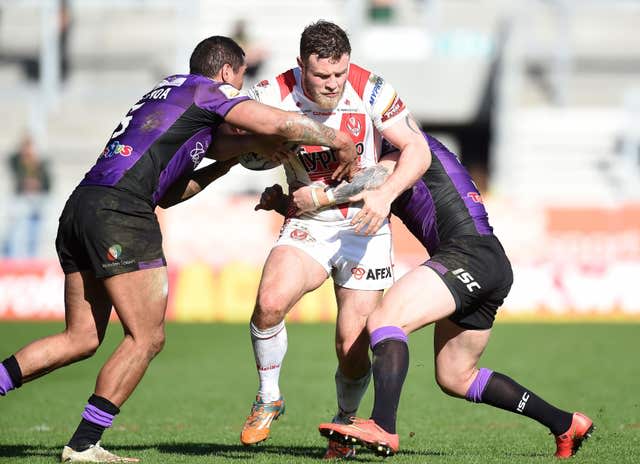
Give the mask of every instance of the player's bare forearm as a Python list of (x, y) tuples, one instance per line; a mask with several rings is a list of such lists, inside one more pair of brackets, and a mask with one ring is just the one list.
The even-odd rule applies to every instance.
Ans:
[(357, 155), (355, 144), (346, 133), (339, 131), (301, 115), (293, 115), (280, 127), (281, 135), (300, 144), (315, 145), (326, 146), (333, 149), (339, 164), (332, 174), (332, 179), (339, 180), (351, 177), (356, 165)]
[(248, 100), (239, 103), (229, 110), (224, 120), (238, 127), (258, 134), (273, 135), (278, 135), (298, 144), (315, 145), (325, 146), (333, 149), (340, 164), (332, 174), (332, 178), (338, 180), (349, 176), (354, 167), (357, 156), (355, 144), (347, 134), (324, 125), (298, 113), (288, 112), (264, 105), (255, 101)]
[(349, 143), (353, 148), (353, 158), (356, 154), (354, 144), (347, 135), (313, 120), (301, 114), (285, 111), (250, 100), (246, 100), (237, 104), (227, 112), (225, 121), (239, 128), (250, 131), (256, 134), (277, 135), (298, 143), (312, 145), (320, 145), (340, 150), (348, 148)]
[(347, 202), (349, 198), (365, 190), (369, 190), (374, 189), (383, 184), (389, 175), (388, 169), (380, 165), (369, 167), (357, 172), (353, 177), (351, 182), (344, 182), (333, 188), (327, 189), (326, 193), (330, 196), (332, 192), (334, 198), (334, 202), (338, 204)]
[(384, 165), (381, 164), (363, 169), (355, 174), (350, 182), (344, 182), (335, 187), (326, 189), (316, 185), (305, 186), (297, 189), (293, 192), (292, 200), (299, 213), (303, 213), (313, 211), (336, 204), (348, 203), (351, 197), (365, 190), (372, 190), (382, 185), (389, 174), (389, 169), (393, 168), (394, 161), (383, 160)]
[(231, 167), (237, 163), (236, 159), (225, 161), (218, 161), (198, 170), (194, 171), (190, 176), (186, 176), (173, 184), (158, 203), (159, 206), (166, 209), (184, 201), (194, 196), (199, 193), (211, 183), (227, 173)]
[(338, 138), (336, 130), (315, 121), (307, 117), (296, 115), (297, 117), (288, 120), (284, 122), (280, 129), (281, 133), (290, 140), (296, 141), (302, 144), (322, 145), (331, 148), (340, 148), (341, 146), (337, 140)]

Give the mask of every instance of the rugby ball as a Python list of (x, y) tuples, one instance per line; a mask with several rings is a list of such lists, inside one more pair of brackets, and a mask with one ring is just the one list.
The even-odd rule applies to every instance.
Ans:
[(251, 152), (238, 156), (239, 164), (248, 169), (258, 171), (273, 169), (282, 163), (279, 161), (273, 161), (258, 153)]

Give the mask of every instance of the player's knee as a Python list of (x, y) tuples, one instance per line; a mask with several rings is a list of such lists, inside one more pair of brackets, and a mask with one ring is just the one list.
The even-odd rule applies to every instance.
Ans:
[(459, 397), (463, 397), (466, 392), (465, 386), (466, 386), (465, 376), (455, 372), (436, 372), (436, 381), (442, 392), (450, 396)]
[(68, 346), (71, 352), (71, 357), (73, 361), (83, 360), (93, 356), (96, 352), (100, 345), (101, 341), (97, 335), (88, 333), (75, 332), (67, 331), (66, 334), (68, 342)]
[(164, 329), (157, 329), (152, 335), (149, 339), (147, 349), (150, 358), (154, 357), (161, 352), (164, 347), (165, 343), (165, 334)]
[(286, 299), (275, 292), (267, 292), (259, 295), (254, 311), (253, 319), (257, 326), (261, 328), (260, 326), (271, 327), (281, 322), (284, 318), (288, 309)]
[(388, 326), (394, 326), (398, 325), (394, 318), (390, 317), (388, 313), (379, 307), (368, 316), (367, 322), (367, 329), (368, 333), (371, 333), (377, 329), (381, 327)]

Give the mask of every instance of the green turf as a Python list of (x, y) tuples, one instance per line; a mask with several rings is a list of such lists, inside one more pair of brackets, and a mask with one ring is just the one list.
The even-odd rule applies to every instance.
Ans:
[[(237, 438), (255, 393), (257, 381), (246, 325), (198, 325), (170, 324), (167, 329), (167, 344), (115, 422), (114, 428), (105, 433), (103, 443), (112, 451), (141, 457), (144, 463), (228, 463), (317, 462), (324, 450), (325, 441), (317, 432), (317, 424), (330, 418), (334, 409), (334, 381), (333, 327), (329, 325), (289, 325), (289, 352), (280, 380), (287, 403), (287, 412), (275, 425), (271, 439), (258, 447), (243, 448)], [(559, 407), (587, 412), (595, 421), (598, 430), (571, 462), (598, 463), (640, 463), (640, 324), (602, 324), (568, 325), (558, 324), (498, 324), (480, 365), (506, 373)], [(543, 427), (528, 419), (483, 405), (475, 405), (443, 395), (433, 381), (432, 329), (426, 329), (411, 336), (411, 365), (399, 412), (398, 429), (401, 439), (401, 453), (387, 461), (397, 463), (552, 463), (553, 439)], [(120, 338), (120, 326), (112, 324), (104, 344), (94, 358), (55, 372), (0, 399), (0, 462), (49, 463), (57, 461), (62, 446), (76, 427), (86, 400), (92, 392), (97, 371)], [(6, 356), (26, 342), (62, 328), (60, 323), (0, 323), (0, 356)], [(366, 450), (358, 454), (357, 462), (383, 461)], [(367, 394), (361, 412), (365, 415), (370, 411), (372, 396)]]

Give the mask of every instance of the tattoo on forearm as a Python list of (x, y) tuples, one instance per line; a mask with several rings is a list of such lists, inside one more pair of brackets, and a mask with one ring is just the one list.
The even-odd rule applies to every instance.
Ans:
[(323, 145), (331, 148), (335, 147), (336, 134), (335, 130), (306, 117), (301, 117), (294, 120), (286, 120), (283, 133), (284, 132), (287, 138), (298, 143), (307, 144)]
[(366, 168), (354, 175), (352, 180), (349, 184), (345, 182), (332, 189), (337, 204), (348, 202), (348, 198), (359, 193), (364, 190), (371, 190), (376, 188), (383, 184), (389, 174), (388, 170), (385, 167), (378, 165)]
[(406, 119), (406, 123), (409, 128), (409, 129), (418, 134), (420, 133), (420, 131), (418, 125), (413, 118), (409, 115), (407, 115)]

